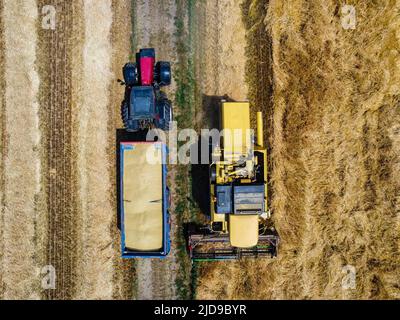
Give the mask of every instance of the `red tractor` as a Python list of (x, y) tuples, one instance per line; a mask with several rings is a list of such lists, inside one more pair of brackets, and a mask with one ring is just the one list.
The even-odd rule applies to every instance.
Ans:
[(121, 109), (122, 120), (127, 131), (134, 132), (147, 129), (155, 128), (159, 128), (163, 130), (169, 130), (171, 121), (173, 121), (172, 106), (165, 93), (160, 90), (161, 87), (170, 85), (171, 81), (171, 67), (169, 62), (161, 61), (155, 63), (155, 51), (152, 47), (145, 49), (141, 49), (136, 55), (136, 63), (127, 63), (123, 68), (124, 83), (121, 81), (125, 88), (125, 97)]

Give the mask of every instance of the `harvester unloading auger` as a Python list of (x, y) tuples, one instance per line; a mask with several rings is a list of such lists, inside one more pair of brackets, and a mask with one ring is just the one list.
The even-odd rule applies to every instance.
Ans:
[[(227, 102), (223, 101), (221, 105), (221, 130), (234, 134), (223, 135), (223, 142), (214, 146), (212, 152), (212, 159), (218, 159), (210, 163), (210, 219), (207, 225), (189, 231), (188, 245), (191, 258), (197, 260), (238, 259), (244, 257), (276, 257), (279, 237), (276, 231), (271, 225), (267, 201), (267, 152), (263, 142), (262, 112), (257, 112), (257, 138), (255, 142), (250, 130), (250, 108), (248, 102)], [(239, 132), (241, 137), (236, 136), (235, 132)]]

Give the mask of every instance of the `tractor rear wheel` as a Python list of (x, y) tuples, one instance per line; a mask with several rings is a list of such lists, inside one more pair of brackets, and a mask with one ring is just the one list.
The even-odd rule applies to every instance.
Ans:
[(161, 103), (161, 107), (162, 106), (160, 111), (161, 115), (160, 124), (160, 128), (165, 131), (171, 130), (170, 129), (170, 122), (174, 121), (173, 120), (173, 116), (171, 102), (167, 99), (163, 99)]
[(121, 108), (121, 116), (124, 126), (128, 132), (135, 132), (140, 130), (140, 124), (138, 120), (135, 120), (129, 119), (129, 108), (128, 104), (125, 99), (122, 103)]
[(123, 123), (126, 129), (128, 127), (129, 113), (128, 107), (128, 103), (124, 100), (121, 105), (121, 116)]

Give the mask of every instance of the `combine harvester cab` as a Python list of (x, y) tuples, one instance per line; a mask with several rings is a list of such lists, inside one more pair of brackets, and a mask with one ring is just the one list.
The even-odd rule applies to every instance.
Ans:
[(248, 102), (228, 102), (222, 101), (220, 116), (221, 129), (225, 132), (221, 143), (217, 143), (212, 150), (210, 170), (210, 210), (211, 214), (209, 223), (204, 226), (191, 228), (189, 232), (188, 245), (191, 258), (195, 260), (239, 259), (243, 257), (252, 257), (256, 258), (276, 256), (279, 237), (271, 224), (267, 203), (267, 152), (263, 142), (262, 112), (257, 112), (257, 138), (255, 142), (250, 127), (250, 108)]
[(153, 128), (169, 130), (169, 124), (172, 119), (172, 105), (160, 88), (171, 83), (171, 68), (168, 62), (155, 62), (155, 54), (154, 49), (141, 49), (136, 55), (136, 63), (127, 63), (123, 68), (124, 81), (119, 80), (125, 87), (125, 93), (121, 111), (122, 119), (125, 127), (124, 134), (124, 139), (119, 139), (117, 160), (118, 174), (118, 205), (119, 225), (121, 232), (121, 249), (123, 258), (163, 258), (167, 256), (170, 250), (170, 217), (169, 210), (170, 202), (169, 191), (167, 187), (167, 167), (166, 162), (168, 150), (164, 143), (155, 141), (146, 141), (146, 131)]
[(167, 187), (167, 168), (166, 164), (167, 148), (165, 144), (160, 142), (120, 142), (120, 198), (120, 214), (121, 242), (122, 258), (162, 258), (167, 256), (170, 250), (170, 215), (169, 210), (170, 202), (169, 191)]

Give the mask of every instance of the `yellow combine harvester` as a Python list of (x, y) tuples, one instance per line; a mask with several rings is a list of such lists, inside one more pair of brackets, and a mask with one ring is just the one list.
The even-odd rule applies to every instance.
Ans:
[(222, 101), (220, 119), (222, 134), (221, 144), (216, 144), (212, 150), (210, 169), (210, 220), (208, 225), (190, 231), (188, 240), (189, 250), (192, 260), (236, 259), (243, 257), (276, 257), (279, 238), (274, 229), (270, 227), (269, 215), (267, 200), (267, 154), (263, 142), (262, 112), (257, 112), (257, 137), (256, 142), (250, 126), (250, 108), (248, 102), (228, 102)]

